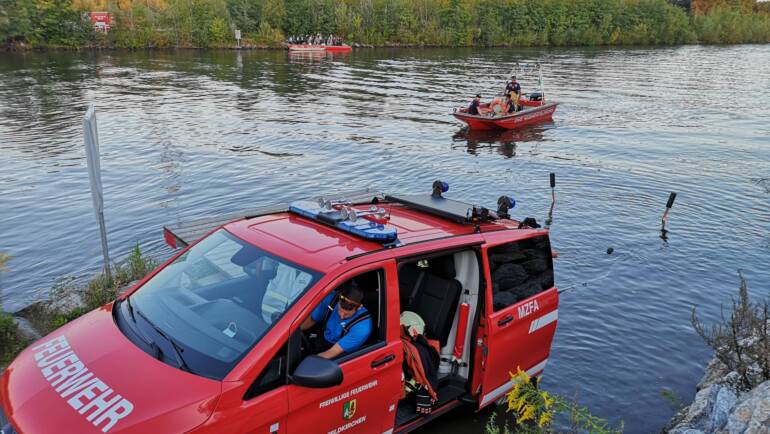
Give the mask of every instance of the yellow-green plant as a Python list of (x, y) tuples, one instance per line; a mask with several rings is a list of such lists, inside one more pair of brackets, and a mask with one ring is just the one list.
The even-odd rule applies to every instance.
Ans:
[(536, 423), (539, 428), (547, 427), (553, 419), (556, 401), (554, 397), (550, 396), (547, 391), (540, 391), (538, 388), (539, 379), (533, 379), (525, 372), (519, 368), (516, 374), (511, 373), (511, 380), (514, 384), (513, 389), (507, 394), (508, 412), (512, 412), (515, 416), (517, 425), (521, 425), (527, 422)]
[[(511, 414), (516, 425), (514, 432), (533, 433), (550, 433), (555, 432), (552, 426), (552, 422), (557, 415), (561, 414), (567, 417), (572, 432), (586, 432), (592, 434), (619, 434), (623, 432), (623, 426), (622, 421), (619, 427), (613, 428), (608, 421), (592, 415), (588, 409), (560, 396), (539, 389), (539, 377), (533, 378), (518, 367), (516, 374), (510, 373), (513, 388), (506, 396), (507, 412)], [(503, 426), (502, 431), (492, 417), (486, 427), (487, 434), (494, 434), (511, 432), (507, 426)]]

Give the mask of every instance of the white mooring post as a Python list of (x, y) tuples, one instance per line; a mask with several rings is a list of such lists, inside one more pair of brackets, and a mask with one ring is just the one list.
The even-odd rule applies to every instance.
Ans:
[(105, 221), (104, 220), (102, 187), (100, 167), (100, 159), (98, 133), (96, 116), (94, 106), (90, 105), (83, 119), (84, 141), (86, 152), (90, 184), (96, 219), (100, 229), (101, 241), (104, 260), (104, 271), (111, 282), (111, 278), (110, 262), (107, 241)]

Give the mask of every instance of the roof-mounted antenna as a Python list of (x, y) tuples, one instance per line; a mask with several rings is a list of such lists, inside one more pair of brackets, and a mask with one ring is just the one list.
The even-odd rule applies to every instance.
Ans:
[(431, 196), (435, 198), (442, 198), (442, 193), (448, 192), (449, 188), (449, 187), (448, 183), (438, 180), (437, 180), (433, 182), (432, 187), (432, 192)]
[(549, 228), (553, 220), (552, 215), (555, 203), (555, 187), (556, 183), (555, 178), (555, 173), (551, 171), (550, 176), (550, 185), (552, 192), (552, 202), (549, 211), (548, 216), (545, 222), (545, 228)]
[(671, 192), (666, 205), (666, 209), (662, 217), (661, 222), (661, 238), (665, 241), (667, 238), (667, 234), (666, 225), (668, 217), (669, 212), (673, 205), (677, 194), (676, 192)]

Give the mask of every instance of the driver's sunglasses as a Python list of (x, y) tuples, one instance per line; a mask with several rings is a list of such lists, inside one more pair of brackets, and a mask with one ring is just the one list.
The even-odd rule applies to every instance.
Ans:
[(351, 311), (359, 307), (361, 304), (349, 299), (346, 297), (342, 295), (340, 295), (340, 300), (339, 304), (342, 309), (346, 311)]

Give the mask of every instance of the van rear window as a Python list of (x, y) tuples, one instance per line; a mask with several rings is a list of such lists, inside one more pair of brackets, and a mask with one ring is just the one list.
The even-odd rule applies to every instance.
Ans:
[(488, 256), (492, 280), (493, 304), (494, 311), (498, 311), (535, 295), (554, 286), (554, 278), (551, 248), (549, 239), (546, 234), (493, 247), (488, 250)]

